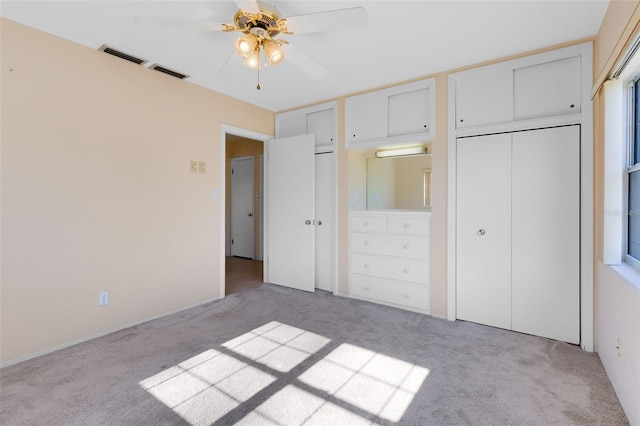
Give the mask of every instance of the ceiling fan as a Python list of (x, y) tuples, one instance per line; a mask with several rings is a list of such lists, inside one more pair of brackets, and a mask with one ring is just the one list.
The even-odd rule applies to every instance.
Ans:
[[(186, 24), (203, 29), (226, 32), (236, 32), (243, 33), (234, 41), (235, 52), (243, 58), (243, 64), (248, 67), (259, 71), (261, 67), (269, 65), (276, 65), (287, 58), (290, 63), (300, 69), (312, 78), (317, 79), (323, 78), (327, 73), (326, 69), (310, 57), (290, 44), (282, 35), (290, 36), (296, 34), (331, 31), (362, 28), (367, 26), (367, 15), (365, 9), (361, 7), (334, 10), (289, 17), (283, 17), (275, 6), (259, 0), (234, 0), (238, 9), (233, 18), (233, 23), (226, 23), (183, 20), (170, 20), (175, 24)], [(221, 74), (229, 63), (233, 53), (220, 72)], [(256, 89), (260, 90), (259, 81)]]

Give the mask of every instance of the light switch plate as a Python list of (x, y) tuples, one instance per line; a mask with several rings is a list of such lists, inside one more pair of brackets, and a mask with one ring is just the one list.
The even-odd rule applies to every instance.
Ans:
[(199, 172), (198, 171), (198, 162), (193, 160), (191, 160), (190, 163), (190, 172), (195, 173)]
[(206, 163), (204, 161), (200, 161), (198, 164), (198, 169), (199, 173), (206, 173)]

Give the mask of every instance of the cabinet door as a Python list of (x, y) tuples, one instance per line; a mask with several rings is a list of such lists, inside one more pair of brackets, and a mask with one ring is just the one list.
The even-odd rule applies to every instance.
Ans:
[(307, 134), (307, 127), (306, 114), (297, 114), (294, 113), (290, 114), (283, 114), (278, 117), (279, 123), (278, 134), (275, 136), (278, 138), (285, 138), (295, 136), (299, 136)]
[(316, 147), (327, 146), (333, 145), (334, 133), (334, 115), (332, 109), (323, 110), (306, 114), (306, 130), (307, 134), (315, 134)]
[(425, 133), (429, 131), (431, 123), (429, 123), (430, 113), (429, 109), (430, 91), (427, 87), (423, 89), (416, 90), (389, 96), (388, 101), (388, 137)]
[(465, 76), (456, 81), (456, 128), (462, 128), (504, 122), (513, 121), (513, 73), (511, 69), (506, 71), (492, 72), (481, 74), (473, 74)]
[(517, 69), (514, 72), (515, 119), (518, 120), (577, 113), (581, 112), (581, 57), (573, 57), (543, 64)]
[(505, 134), (457, 139), (457, 201), (456, 264), (457, 318), (507, 329), (511, 329), (511, 134)]
[(512, 320), (513, 330), (577, 344), (580, 339), (579, 318), (580, 226), (580, 160), (579, 125), (514, 133), (513, 138), (512, 253)]
[(345, 117), (346, 143), (356, 142), (388, 137), (388, 105), (387, 96), (383, 93), (374, 92), (368, 94), (351, 97), (345, 100)]

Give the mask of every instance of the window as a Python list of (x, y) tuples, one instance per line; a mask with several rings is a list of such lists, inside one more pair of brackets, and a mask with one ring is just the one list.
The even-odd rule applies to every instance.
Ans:
[(640, 261), (640, 88), (639, 79), (636, 77), (630, 84), (628, 104), (629, 108), (630, 131), (628, 136), (627, 163), (626, 175), (628, 184), (627, 187), (627, 221), (626, 226), (627, 252), (627, 256), (631, 258), (631, 262), (636, 262)]
[(431, 169), (423, 169), (423, 207), (431, 206)]

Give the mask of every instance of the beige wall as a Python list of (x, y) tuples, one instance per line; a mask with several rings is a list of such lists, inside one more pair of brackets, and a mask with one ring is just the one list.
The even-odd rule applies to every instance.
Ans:
[(260, 219), (262, 213), (260, 209), (260, 197), (262, 197), (260, 185), (260, 157), (264, 152), (264, 142), (258, 141), (234, 135), (227, 135), (226, 140), (226, 219), (226, 254), (231, 255), (231, 158), (254, 156), (254, 258), (259, 258), (260, 232)]
[[(0, 20), (2, 72), (1, 113), (1, 233), (1, 338), (0, 359), (3, 363), (177, 309), (219, 297), (223, 216), (222, 199), (213, 200), (212, 189), (221, 189), (221, 124), (225, 124), (265, 134), (273, 134), (274, 113), (4, 19)], [(189, 173), (189, 160), (206, 161), (207, 173)], [(98, 292), (109, 291), (110, 304), (98, 307)]]
[[(623, 269), (611, 267), (603, 264), (604, 194), (604, 148), (606, 143), (619, 143), (619, 141), (606, 141), (604, 135), (604, 93), (599, 89), (601, 83), (607, 78), (637, 32), (640, 30), (640, 2), (627, 0), (614, 0), (610, 4), (596, 39), (595, 63), (594, 108), (594, 207), (595, 227), (594, 231), (595, 245), (595, 287), (596, 349), (614, 388), (621, 404), (631, 424), (640, 424), (640, 330), (640, 289), (630, 283), (628, 278), (624, 276)], [(618, 352), (618, 343), (622, 341), (622, 356)]]

